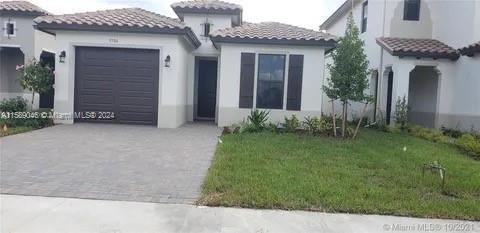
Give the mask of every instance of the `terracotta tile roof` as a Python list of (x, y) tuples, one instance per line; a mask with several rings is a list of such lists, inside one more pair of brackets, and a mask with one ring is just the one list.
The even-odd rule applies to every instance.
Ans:
[(204, 9), (225, 10), (242, 10), (242, 8), (240, 5), (232, 3), (216, 0), (195, 0), (191, 1), (183, 1), (175, 3), (174, 2), (171, 6), (174, 10), (191, 9), (195, 9), (200, 10)]
[(191, 30), (178, 20), (164, 16), (138, 8), (127, 8), (120, 9), (71, 14), (39, 17), (34, 20), (36, 27), (42, 30), (60, 30), (58, 29), (73, 30), (102, 31), (136, 32), (151, 33), (182, 34), (187, 34), (192, 43), (200, 45), (198, 39)]
[(433, 58), (435, 59), (442, 58), (446, 58), (454, 60), (460, 58), (457, 50), (437, 40), (433, 39), (422, 39), (402, 38), (386, 37), (377, 38), (377, 43), (385, 49), (394, 56), (405, 57)]
[(29, 2), (25, 1), (0, 1), (0, 13), (3, 14), (15, 14), (30, 15), (35, 16), (46, 15), (50, 14), (48, 12), (33, 4)]
[(480, 40), (479, 42), (472, 44), (468, 46), (464, 47), (460, 49), (459, 50), (462, 55), (473, 56), (474, 56), (475, 53), (480, 53)]
[(249, 43), (283, 44), (290, 45), (310, 45), (335, 46), (337, 37), (329, 34), (299, 27), (275, 22), (265, 22), (261, 23), (244, 23), (240, 26), (217, 30), (211, 34), (212, 41), (217, 42)]

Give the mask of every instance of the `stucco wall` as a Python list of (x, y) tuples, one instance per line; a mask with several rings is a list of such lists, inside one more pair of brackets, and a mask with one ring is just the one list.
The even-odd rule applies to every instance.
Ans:
[(210, 32), (213, 32), (219, 29), (228, 28), (232, 27), (231, 20), (231, 16), (227, 15), (206, 15), (192, 14), (188, 14), (184, 16), (184, 23), (189, 26), (199, 39), (202, 44), (199, 48), (192, 52), (195, 55), (202, 55), (206, 56), (210, 55), (214, 55), (218, 56), (219, 53), (217, 49), (215, 49), (209, 37), (203, 36), (203, 24), (208, 21), (211, 25)]
[[(295, 113), (301, 120), (306, 116), (320, 116), (322, 108), (322, 88), (324, 65), (324, 48), (314, 47), (286, 46), (272, 46), (228, 44), (221, 45), (219, 86), (218, 93), (218, 126), (225, 126), (240, 122), (245, 119), (250, 112), (250, 109), (239, 109), (240, 76), (241, 52), (255, 53), (278, 54), (295, 54), (304, 55), (301, 111), (271, 110), (270, 115), (270, 121), (277, 122), (283, 121), (285, 116), (290, 116)], [(285, 81), (287, 83), (288, 71), (286, 70)], [(255, 106), (256, 97), (254, 97), (254, 108)], [(258, 57), (256, 61), (258, 67)], [(288, 59), (286, 67), (288, 67)]]
[[(66, 51), (67, 57), (65, 63), (56, 62), (55, 93), (55, 111), (61, 113), (72, 113), (74, 109), (74, 89), (75, 67), (75, 46), (89, 46), (110, 47), (133, 48), (155, 49), (160, 51), (159, 102), (158, 127), (165, 128), (172, 128), (177, 127), (184, 123), (186, 119), (185, 114), (185, 108), (186, 102), (185, 98), (187, 89), (185, 85), (187, 74), (186, 66), (187, 62), (186, 48), (183, 44), (183, 40), (177, 36), (146, 34), (121, 33), (84, 32), (64, 31), (57, 31), (55, 52)], [(170, 67), (164, 67), (164, 59), (168, 54), (171, 58), (171, 63)], [(64, 119), (62, 120), (57, 120), (57, 123), (73, 123), (73, 119)]]
[[(470, 129), (472, 125), (480, 130), (480, 110), (479, 101), (480, 97), (477, 90), (480, 85), (477, 71), (480, 64), (478, 56), (473, 58), (462, 57), (457, 61), (453, 62), (449, 60), (442, 59), (435, 61), (428, 59), (418, 60), (414, 59), (393, 57), (376, 44), (375, 38), (383, 36), (391, 36), (417, 38), (432, 38), (437, 39), (455, 48), (459, 48), (480, 40), (480, 2), (472, 0), (458, 1), (421, 0), (420, 21), (403, 21), (403, 0), (369, 0), (367, 31), (359, 36), (366, 42), (365, 51), (370, 62), (370, 68), (380, 70), (379, 83), (380, 81), (378, 107), (379, 111), (385, 111), (386, 105), (386, 92), (387, 80), (382, 73), (389, 67), (393, 67), (395, 72), (394, 85), (394, 98), (408, 92), (408, 79), (398, 77), (408, 77), (408, 72), (417, 64), (436, 65), (441, 72), (439, 98), (438, 115), (436, 125), (438, 127), (443, 126), (455, 128)], [(347, 14), (328, 28), (327, 32), (340, 36), (344, 34)], [(362, 1), (358, 1), (353, 10), (355, 22), (360, 26)], [(350, 117), (359, 115), (362, 105), (354, 103), (350, 107), (351, 112)], [(324, 112), (330, 114), (332, 105), (324, 98)], [(331, 59), (327, 58), (326, 62), (331, 64)], [(325, 75), (328, 79), (328, 69)], [(370, 114), (374, 110), (370, 107)], [(367, 91), (372, 94), (372, 89)], [(336, 110), (340, 110), (339, 105)]]

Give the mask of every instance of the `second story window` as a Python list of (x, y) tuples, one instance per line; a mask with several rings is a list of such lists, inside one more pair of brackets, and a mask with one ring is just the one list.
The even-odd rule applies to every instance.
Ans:
[(210, 33), (211, 27), (211, 23), (207, 22), (206, 21), (203, 25), (203, 34), (202, 36), (208, 37)]
[(367, 1), (363, 3), (362, 8), (362, 12), (361, 29), (361, 33), (366, 32), (367, 28), (368, 11), (368, 1)]
[(418, 21), (420, 16), (420, 0), (404, 0), (404, 20), (411, 21)]
[(15, 22), (7, 21), (6, 23), (5, 21), (4, 30), (5, 33), (3, 34), (8, 37), (12, 37), (16, 35), (16, 27)]

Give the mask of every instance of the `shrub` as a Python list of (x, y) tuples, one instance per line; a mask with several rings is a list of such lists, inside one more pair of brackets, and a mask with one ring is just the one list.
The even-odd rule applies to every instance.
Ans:
[(269, 122), (266, 126), (266, 130), (273, 133), (277, 133), (279, 130), (278, 131), (278, 127), (279, 129), (278, 124), (271, 122)]
[(460, 138), (462, 136), (463, 132), (457, 129), (452, 129), (441, 126), (443, 127), (441, 129), (444, 135), (449, 137), (456, 138)]
[(247, 132), (260, 132), (266, 129), (266, 125), (269, 117), (269, 112), (264, 110), (261, 111), (257, 109), (253, 109), (247, 119), (247, 121), (244, 127), (244, 131)]
[(286, 132), (296, 132), (300, 127), (300, 122), (298, 118), (294, 115), (293, 114), (290, 118), (286, 117), (285, 118), (285, 123), (283, 125), (285, 129)]
[(406, 98), (404, 95), (403, 99), (399, 98), (397, 99), (396, 106), (395, 114), (396, 124), (398, 124), (401, 130), (405, 130), (407, 129), (408, 117), (408, 104), (406, 100)]
[(306, 117), (304, 122), (302, 123), (304, 128), (308, 133), (315, 134), (320, 134), (325, 133), (329, 134), (333, 132), (333, 127), (332, 118), (322, 117), (323, 118), (313, 117)]
[(0, 102), (0, 112), (25, 112), (27, 108), (27, 104), (26, 100), (20, 97), (16, 97), (18, 98), (12, 98), (4, 100)]
[(455, 141), (455, 145), (461, 149), (462, 150), (474, 156), (474, 158), (479, 159), (480, 159), (480, 140), (479, 140), (473, 135), (468, 133), (463, 135), (460, 138)]
[(444, 143), (448, 142), (448, 138), (444, 135), (442, 131), (437, 129), (432, 129), (426, 128), (419, 126), (413, 126), (409, 128), (409, 133), (417, 137), (419, 137), (430, 141), (437, 142), (444, 142)]

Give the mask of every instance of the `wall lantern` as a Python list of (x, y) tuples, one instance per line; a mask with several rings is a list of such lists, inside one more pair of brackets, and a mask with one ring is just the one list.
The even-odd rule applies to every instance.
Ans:
[(164, 61), (165, 62), (164, 66), (166, 67), (170, 67), (171, 59), (170, 55), (167, 55)]
[(64, 63), (65, 61), (66, 56), (66, 52), (65, 51), (61, 51), (59, 57), (59, 61), (60, 63)]

